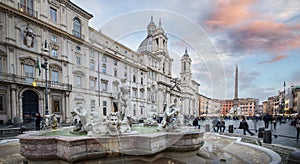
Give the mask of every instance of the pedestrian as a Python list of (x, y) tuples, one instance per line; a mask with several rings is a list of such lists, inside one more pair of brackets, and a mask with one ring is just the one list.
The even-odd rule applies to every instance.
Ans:
[(254, 126), (255, 132), (257, 132), (257, 128), (258, 116), (254, 116), (253, 119)]
[(35, 116), (36, 130), (40, 130), (40, 127), (41, 117), (39, 113), (36, 113)]
[(239, 129), (243, 129), (243, 134), (246, 135), (246, 131), (251, 134), (252, 137), (254, 134), (255, 133), (253, 133), (249, 130), (249, 126), (244, 116), (242, 116), (242, 121), (240, 122)]
[(201, 125), (201, 120), (198, 116), (198, 129), (200, 129)]
[(298, 114), (296, 120), (296, 127), (297, 133), (297, 137), (296, 141), (298, 142), (299, 141), (300, 127), (300, 114)]
[(277, 125), (278, 117), (276, 114), (273, 118), (272, 123), (273, 121), (274, 130), (276, 130)]
[[(216, 116), (212, 122), (213, 126), (213, 128), (214, 132), (218, 132), (219, 130), (219, 126), (220, 122)], [(215, 129), (217, 126), (217, 130)]]
[(220, 132), (223, 132), (224, 134), (225, 128), (225, 122), (223, 118), (222, 118), (219, 125), (220, 125)]
[(194, 119), (192, 124), (193, 124), (194, 127), (198, 126), (198, 121), (196, 116), (195, 119)]
[(263, 120), (265, 124), (265, 128), (268, 129), (269, 127), (270, 116), (271, 117), (268, 113), (263, 117)]

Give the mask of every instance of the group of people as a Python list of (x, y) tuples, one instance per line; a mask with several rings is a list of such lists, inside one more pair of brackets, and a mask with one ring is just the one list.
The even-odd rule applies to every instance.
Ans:
[(224, 132), (225, 130), (225, 122), (223, 118), (220, 120), (218, 118), (214, 118), (212, 121), (213, 127), (214, 132), (219, 132), (220, 129), (220, 132)]
[[(223, 118), (220, 121), (218, 118), (214, 118), (212, 121), (213, 127), (214, 132), (219, 132), (220, 129), (220, 132), (224, 132), (225, 130), (225, 122)], [(240, 123), (238, 128), (241, 129), (243, 129), (243, 133), (245, 136), (247, 131), (252, 137), (255, 134), (249, 130), (249, 126), (244, 116), (242, 116), (242, 119)]]

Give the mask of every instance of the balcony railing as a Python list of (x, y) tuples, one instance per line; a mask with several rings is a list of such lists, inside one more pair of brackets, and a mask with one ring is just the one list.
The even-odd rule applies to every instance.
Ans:
[(36, 17), (38, 16), (38, 12), (27, 6), (23, 4), (19, 3), (18, 4), (18, 8), (20, 11), (25, 13), (31, 16)]
[[(29, 80), (29, 77), (12, 74), (4, 73), (0, 73), (0, 81), (3, 82), (13, 83), (17, 84), (28, 85), (32, 86), (32, 83), (34, 80), (35, 79), (31, 78), (33, 80)], [(68, 91), (72, 91), (72, 85), (70, 84), (62, 83), (54, 81), (48, 81), (48, 88), (53, 89), (63, 90)], [(36, 84), (36, 87), (40, 87), (43, 88), (47, 85), (46, 84), (45, 80), (41, 80), (37, 79), (39, 80), (35, 80)]]

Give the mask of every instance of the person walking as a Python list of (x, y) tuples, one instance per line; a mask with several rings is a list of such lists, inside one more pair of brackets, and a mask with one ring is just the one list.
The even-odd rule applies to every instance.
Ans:
[(240, 122), (239, 129), (243, 129), (243, 134), (246, 135), (246, 131), (251, 134), (252, 137), (254, 134), (255, 133), (253, 133), (249, 130), (249, 126), (244, 116), (242, 116), (242, 121)]
[(36, 130), (40, 130), (40, 127), (41, 117), (39, 113), (36, 113), (35, 116)]
[(273, 121), (274, 130), (276, 130), (277, 126), (278, 116), (276, 114), (273, 118), (272, 123)]
[(269, 128), (269, 124), (271, 116), (270, 114), (269, 116), (268, 112), (263, 118), (263, 120), (265, 124), (265, 128), (268, 129)]
[(295, 124), (297, 132), (297, 137), (296, 141), (298, 142), (299, 141), (300, 127), (300, 114), (298, 114), (296, 120), (296, 126)]

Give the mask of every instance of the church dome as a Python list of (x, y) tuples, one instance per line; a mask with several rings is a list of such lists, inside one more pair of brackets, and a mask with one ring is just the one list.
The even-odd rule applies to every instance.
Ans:
[(137, 52), (139, 53), (146, 52), (144, 51), (152, 52), (152, 38), (153, 40), (152, 36), (147, 36), (142, 42), (139, 46)]

